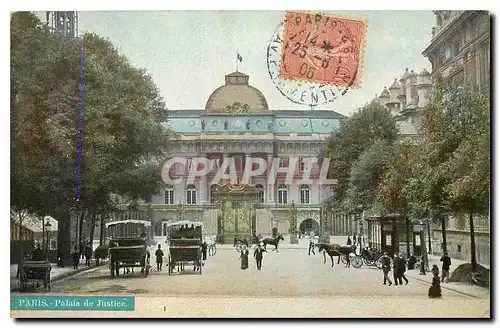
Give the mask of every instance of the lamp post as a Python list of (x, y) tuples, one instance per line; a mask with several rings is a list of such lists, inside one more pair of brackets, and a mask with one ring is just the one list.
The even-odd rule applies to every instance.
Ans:
[(51, 226), (49, 219), (48, 219), (45, 225), (47, 235), (46, 240), (45, 251), (45, 255), (46, 259), (48, 259), (48, 255), (49, 239), (49, 233), (50, 233), (49, 229)]

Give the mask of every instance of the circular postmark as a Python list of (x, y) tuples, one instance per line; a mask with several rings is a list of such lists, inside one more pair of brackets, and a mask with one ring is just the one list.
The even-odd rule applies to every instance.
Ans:
[(358, 68), (360, 64), (360, 51), (364, 34), (364, 23), (360, 21), (343, 19), (325, 15), (288, 12), (284, 22), (280, 23), (268, 44), (267, 55), (268, 71), (273, 82), (281, 94), (294, 103), (303, 105), (316, 106), (335, 101), (339, 95), (344, 95), (351, 87), (359, 84)]

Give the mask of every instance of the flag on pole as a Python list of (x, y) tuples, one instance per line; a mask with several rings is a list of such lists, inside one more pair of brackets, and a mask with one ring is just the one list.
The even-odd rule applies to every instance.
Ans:
[(237, 54), (237, 60), (240, 62), (242, 62), (242, 58), (243, 59), (241, 55), (238, 53)]

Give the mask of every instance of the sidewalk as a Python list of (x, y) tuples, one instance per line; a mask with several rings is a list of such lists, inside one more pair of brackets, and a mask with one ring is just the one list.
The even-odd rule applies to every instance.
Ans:
[[(91, 262), (91, 266), (85, 266), (85, 259), (81, 259), (79, 264), (78, 269), (74, 270), (72, 265), (64, 267), (59, 267), (54, 263), (51, 264), (52, 267), (50, 275), (51, 279), (51, 283), (67, 277), (71, 276), (80, 272), (86, 271), (99, 268), (95, 266), (95, 262), (94, 258)], [(18, 264), (10, 264), (10, 285), (11, 291), (19, 290), (19, 280), (16, 276), (17, 274)], [(103, 262), (107, 264), (107, 261)]]
[[(459, 282), (452, 282), (448, 283), (444, 282), (441, 284), (441, 288), (450, 290), (466, 295), (476, 298), (490, 298), (490, 289), (482, 287), (467, 283)], [(407, 270), (405, 274), (409, 278), (413, 278), (417, 280), (431, 284), (432, 282), (432, 274), (430, 271), (426, 271), (426, 275), (420, 275), (420, 270)], [(429, 266), (429, 270), (434, 264), (439, 267), (441, 273), (442, 262), (439, 261), (441, 257), (436, 255), (428, 254)], [(469, 262), (451, 258), (452, 264), (450, 271), (450, 276), (454, 269), (455, 269), (462, 264)], [(480, 264), (484, 267), (490, 269), (489, 266)]]

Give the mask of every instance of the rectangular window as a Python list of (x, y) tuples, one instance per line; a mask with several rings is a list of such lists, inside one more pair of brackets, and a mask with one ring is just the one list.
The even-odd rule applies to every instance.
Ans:
[(174, 204), (174, 190), (172, 189), (166, 189), (165, 192), (165, 204)]
[(196, 205), (196, 190), (188, 190), (187, 193), (187, 204), (190, 205)]
[(301, 203), (304, 204), (309, 204), (310, 200), (310, 190), (308, 189), (305, 189), (301, 190)]
[(278, 203), (281, 204), (287, 204), (288, 201), (287, 192), (286, 190), (279, 190), (278, 193)]
[(258, 197), (257, 202), (260, 203), (264, 203), (264, 192), (263, 190), (259, 190), (258, 193)]

